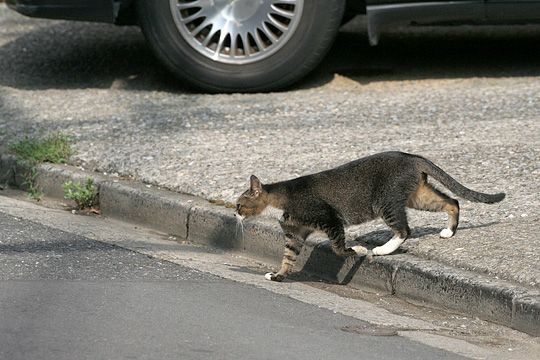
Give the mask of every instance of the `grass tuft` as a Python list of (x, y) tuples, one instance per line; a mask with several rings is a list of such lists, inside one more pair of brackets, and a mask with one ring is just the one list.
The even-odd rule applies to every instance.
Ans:
[(69, 158), (73, 153), (71, 146), (71, 141), (67, 135), (59, 133), (53, 134), (41, 139), (35, 138), (26, 138), (15, 143), (10, 146), (10, 151), (18, 156), (34, 165), (45, 162), (56, 163), (66, 163)]
[(91, 178), (88, 178), (85, 185), (77, 182), (69, 181), (63, 184), (64, 190), (64, 197), (71, 200), (75, 201), (78, 210), (88, 209), (97, 206), (97, 190)]
[(9, 146), (9, 150), (18, 157), (21, 161), (25, 161), (30, 169), (23, 175), (24, 179), (23, 185), (27, 187), (30, 197), (39, 202), (43, 194), (40, 189), (36, 186), (37, 170), (37, 165), (44, 162), (57, 163), (66, 163), (73, 152), (71, 148), (71, 141), (68, 136), (61, 133), (56, 133), (43, 138), (31, 138), (27, 137), (14, 143)]

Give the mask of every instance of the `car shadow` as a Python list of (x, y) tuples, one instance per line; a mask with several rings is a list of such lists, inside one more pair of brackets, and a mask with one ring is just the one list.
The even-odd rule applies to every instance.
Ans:
[[(393, 29), (382, 33), (380, 44), (375, 47), (369, 46), (363, 17), (359, 17), (342, 28), (335, 43), (320, 65), (305, 79), (288, 90), (314, 88), (326, 85), (340, 76), (362, 84), (379, 81), (447, 78), (540, 76), (540, 50), (537, 45), (540, 40), (540, 26), (493, 27), (412, 27)], [(5, 15), (0, 36), (11, 39), (0, 46), (0, 85), (20, 89), (78, 89), (87, 88), (164, 91), (176, 93), (190, 92), (189, 88), (176, 80), (158, 63), (137, 27), (117, 27), (113, 25), (29, 19), (12, 13)], [(30, 30), (8, 30), (20, 28), (30, 27)]]
[[(377, 230), (355, 237), (352, 242), (351, 246), (358, 245), (364, 245), (370, 249), (376, 246), (379, 246), (385, 243), (392, 238), (393, 234), (391, 230)], [(435, 235), (439, 234), (442, 229), (441, 227), (411, 227), (411, 233), (408, 239), (420, 239), (426, 236)], [(458, 231), (488, 227), (498, 224), (498, 220), (484, 224), (474, 225), (464, 225), (458, 227)], [(394, 253), (401, 253), (406, 252), (398, 250)]]
[[(3, 28), (0, 32), (0, 37), (13, 39), (0, 46), (0, 86), (26, 90), (53, 89), (116, 89), (185, 92), (187, 88), (173, 79), (167, 71), (157, 62), (138, 27), (122, 27), (106, 24), (29, 19), (15, 14), (9, 16), (13, 23), (3, 21)], [(27, 28), (31, 26), (31, 30), (23, 32), (19, 36), (17, 31), (6, 31), (10, 26)]]
[(358, 17), (342, 29), (334, 45), (321, 64), (299, 87), (306, 88), (325, 85), (339, 76), (364, 84), (380, 81), (392, 81), (434, 79), (453, 79), (477, 77), (489, 78), (535, 76), (540, 76), (540, 49), (536, 45), (540, 39), (540, 25), (504, 26), (464, 26), (424, 27), (414, 26), (389, 29), (382, 33), (379, 45), (373, 47), (368, 44), (365, 19)]

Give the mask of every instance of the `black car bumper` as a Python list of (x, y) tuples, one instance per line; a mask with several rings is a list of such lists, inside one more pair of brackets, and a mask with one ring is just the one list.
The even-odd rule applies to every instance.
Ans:
[(55, 19), (77, 20), (114, 23), (118, 13), (120, 2), (112, 0), (6, 0), (8, 7), (22, 14), (32, 17)]

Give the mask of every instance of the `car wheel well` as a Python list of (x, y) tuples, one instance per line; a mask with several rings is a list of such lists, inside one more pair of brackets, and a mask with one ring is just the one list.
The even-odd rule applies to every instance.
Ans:
[(136, 13), (136, 8), (135, 6), (136, 0), (123, 0), (119, 1), (115, 0), (118, 4), (119, 8), (115, 18), (115, 25), (137, 25), (138, 21)]
[(366, 14), (366, 0), (347, 0), (346, 3), (346, 7), (345, 14), (352, 14), (356, 15), (361, 14)]

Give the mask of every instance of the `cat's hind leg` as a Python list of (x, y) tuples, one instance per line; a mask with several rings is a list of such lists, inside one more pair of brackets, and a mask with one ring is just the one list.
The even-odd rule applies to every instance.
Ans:
[(325, 221), (320, 223), (319, 228), (323, 230), (326, 233), (330, 240), (330, 244), (333, 251), (336, 255), (345, 257), (355, 255), (363, 256), (368, 254), (368, 249), (360, 245), (355, 246), (350, 248), (346, 246), (345, 236), (345, 232), (343, 223), (338, 216), (328, 216)]
[(349, 248), (346, 246), (345, 237), (344, 222), (342, 216), (331, 206), (325, 202), (321, 201), (320, 202), (312, 205), (313, 206), (310, 212), (311, 224), (316, 228), (325, 232), (329, 238), (332, 251), (339, 256), (348, 256), (355, 255), (358, 253), (353, 248)]
[(445, 238), (452, 237), (456, 232), (459, 222), (459, 204), (457, 200), (452, 198), (435, 188), (424, 179), (417, 190), (410, 197), (407, 203), (408, 207), (420, 210), (431, 211), (445, 211), (448, 215), (448, 220), (447, 227), (440, 232), (440, 237)]
[(330, 240), (331, 247), (333, 251), (336, 255), (343, 256), (348, 256), (355, 255), (358, 253), (352, 248), (347, 248), (345, 241), (345, 232), (342, 224), (336, 225), (324, 229), (325, 233), (329, 236)]
[(368, 254), (368, 258), (372, 255), (386, 255), (393, 252), (407, 239), (410, 234), (405, 207), (401, 203), (396, 203), (387, 208), (383, 214), (383, 219), (388, 226), (393, 230), (394, 236), (383, 245), (374, 248)]
[(291, 224), (285, 221), (280, 221), (281, 227), (285, 235), (286, 240), (285, 247), (280, 270), (276, 273), (269, 273), (265, 274), (265, 278), (268, 280), (280, 282), (289, 275), (296, 261), (297, 256), (299, 255), (303, 247), (306, 238), (310, 235), (313, 230), (304, 226)]

